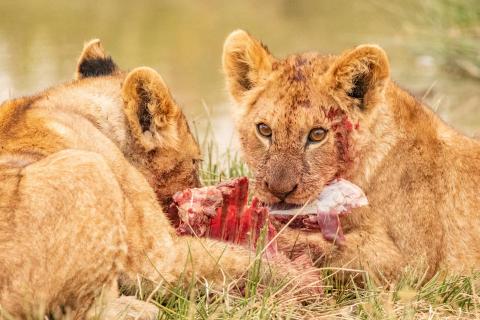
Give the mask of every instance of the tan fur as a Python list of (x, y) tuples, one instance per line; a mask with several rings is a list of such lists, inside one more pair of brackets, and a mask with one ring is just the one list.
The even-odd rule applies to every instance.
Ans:
[[(341, 220), (346, 236), (345, 247), (329, 243), (317, 232), (307, 232), (290, 229), (282, 236), (281, 242), (285, 250), (293, 250), (294, 255), (308, 249), (322, 265), (365, 269), (377, 278), (394, 279), (407, 267), (414, 267), (426, 272), (426, 280), (436, 272), (443, 271), (458, 273), (478, 270), (480, 263), (480, 142), (461, 135), (440, 120), (434, 113), (392, 82), (386, 53), (379, 47), (372, 45), (359, 46), (338, 56), (323, 56), (313, 53), (292, 55), (284, 59), (275, 59), (258, 41), (243, 31), (235, 31), (225, 41), (223, 61), (228, 87), (233, 98), (238, 103), (239, 115), (237, 126), (245, 159), (256, 176), (256, 195), (267, 204), (282, 201), (292, 204), (302, 204), (315, 198), (329, 181), (337, 177), (348, 179), (359, 185), (366, 193), (370, 203), (368, 207), (355, 210)], [(308, 131), (319, 126), (329, 130), (324, 142), (307, 144)], [(283, 199), (278, 198), (269, 181), (296, 187)], [(260, 136), (255, 128), (257, 123), (265, 123), (272, 128), (273, 134), (270, 140)]]
[[(162, 212), (161, 204), (166, 205), (173, 193), (184, 188), (198, 186), (197, 170), (201, 152), (191, 134), (185, 117), (174, 101), (160, 76), (150, 68), (138, 68), (126, 74), (117, 70), (105, 69), (102, 58), (95, 62), (99, 69), (112, 71), (110, 75), (97, 73), (88, 60), (105, 56), (98, 41), (93, 41), (85, 48), (79, 63), (90, 67), (77, 74), (78, 80), (51, 88), (37, 95), (5, 102), (0, 107), (0, 311), (0, 319), (6, 313), (15, 318), (30, 317), (67, 310), (74, 319), (85, 318), (95, 298), (101, 296), (116, 297), (119, 276), (125, 284), (135, 284), (138, 277), (153, 281), (153, 286), (161, 282), (172, 283), (182, 280), (188, 283), (192, 278), (218, 285), (232, 277), (239, 278), (250, 265), (250, 253), (246, 249), (218, 242), (187, 237), (178, 237)], [(118, 312), (114, 307), (130, 299), (123, 299), (108, 310), (107, 314)], [(294, 270), (285, 265), (284, 272)]]

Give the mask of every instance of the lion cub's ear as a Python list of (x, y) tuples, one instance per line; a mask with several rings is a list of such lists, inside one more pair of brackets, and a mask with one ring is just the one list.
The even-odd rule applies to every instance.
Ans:
[(80, 79), (88, 77), (94, 77), (105, 76), (115, 74), (118, 70), (117, 66), (113, 61), (111, 57), (106, 54), (104, 49), (99, 39), (93, 39), (86, 43), (80, 56), (78, 60), (77, 66), (75, 74), (75, 79)]
[(147, 151), (153, 150), (155, 148), (166, 148), (164, 147), (176, 148), (179, 146), (177, 125), (179, 116), (181, 112), (174, 101), (165, 83), (160, 75), (153, 69), (146, 67), (142, 67), (132, 70), (127, 76), (122, 87), (122, 95), (125, 105), (125, 113), (134, 139)]
[(224, 43), (223, 54), (223, 69), (226, 75), (228, 89), (233, 98), (239, 103), (246, 92), (252, 89), (256, 86), (261, 83), (263, 79), (267, 77), (272, 68), (272, 64), (275, 60), (266, 47), (262, 43), (251, 36), (246, 32), (242, 30), (236, 30), (229, 35)]
[(362, 45), (341, 55), (330, 68), (327, 74), (330, 78), (333, 90), (342, 90), (349, 96), (360, 101), (360, 107), (366, 107), (382, 94), (390, 73), (388, 58), (384, 50), (376, 45)]

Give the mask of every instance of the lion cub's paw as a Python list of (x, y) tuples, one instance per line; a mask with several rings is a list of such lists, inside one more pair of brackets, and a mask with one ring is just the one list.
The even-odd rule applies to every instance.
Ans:
[(305, 298), (317, 298), (323, 295), (322, 276), (320, 270), (312, 265), (311, 259), (307, 255), (302, 255), (293, 260), (288, 259), (284, 254), (278, 254), (271, 259), (271, 261), (275, 267), (274, 272), (277, 272), (276, 276), (284, 279), (288, 279), (288, 283), (284, 287), (290, 291), (292, 290), (296, 292), (299, 300), (303, 300)]
[(116, 319), (129, 320), (152, 320), (157, 319), (159, 312), (158, 308), (152, 304), (144, 301), (139, 300), (133, 296), (121, 296), (107, 305), (105, 309), (102, 313), (101, 319), (110, 320)]

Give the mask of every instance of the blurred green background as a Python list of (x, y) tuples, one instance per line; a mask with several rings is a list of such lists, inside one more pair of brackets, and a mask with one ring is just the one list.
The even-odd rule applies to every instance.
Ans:
[(71, 79), (77, 58), (85, 40), (100, 38), (105, 47), (121, 67), (127, 69), (143, 65), (151, 66), (160, 72), (170, 87), (176, 99), (201, 132), (205, 130), (207, 121), (212, 120), (216, 138), (221, 146), (229, 145), (232, 130), (231, 107), (221, 72), (221, 55), (223, 40), (233, 29), (244, 28), (266, 43), (274, 54), (280, 57), (297, 51), (314, 50), (323, 53), (336, 53), (361, 43), (377, 43), (386, 49), (389, 55), (394, 79), (401, 85), (425, 101), (447, 121), (460, 130), (469, 134), (480, 132), (480, 0), (439, 1), (392, 1), (366, 0), (362, 1), (252, 0), (233, 1), (207, 0), (200, 1), (172, 0), (168, 1), (138, 0), (133, 1), (99, 0), (70, 1), (0, 0), (0, 100), (31, 93), (62, 81)]

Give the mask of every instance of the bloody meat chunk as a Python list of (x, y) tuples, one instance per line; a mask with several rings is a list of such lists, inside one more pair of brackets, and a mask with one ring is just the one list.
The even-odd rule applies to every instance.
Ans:
[(291, 222), (288, 225), (293, 228), (299, 228), (307, 230), (317, 229), (321, 230), (323, 237), (329, 241), (334, 241), (338, 244), (344, 244), (345, 239), (340, 221), (340, 216), (350, 213), (351, 209), (363, 206), (368, 205), (368, 201), (363, 191), (356, 185), (344, 179), (336, 179), (327, 185), (322, 191), (316, 200), (308, 206), (285, 210), (275, 208), (270, 212), (278, 222), (285, 223)]
[[(167, 212), (179, 235), (195, 235), (199, 237), (207, 237), (244, 245), (255, 248), (262, 229), (266, 226), (266, 244), (276, 236), (276, 231), (269, 219), (274, 219), (282, 223), (289, 223), (289, 227), (321, 232), (325, 239), (341, 245), (345, 240), (340, 221), (340, 216), (348, 214), (352, 209), (369, 204), (366, 197), (359, 187), (344, 179), (337, 179), (328, 184), (313, 203), (305, 207), (287, 208), (275, 207), (270, 210), (266, 207), (262, 206), (258, 200), (254, 198), (250, 206), (247, 206), (248, 196), (248, 180), (245, 176), (213, 186), (189, 189), (176, 193), (173, 197), (173, 202)], [(277, 250), (276, 244), (272, 242), (267, 249), (267, 253), (274, 254)]]
[[(266, 225), (266, 244), (276, 235), (276, 231), (269, 221), (269, 213), (267, 208), (261, 205), (257, 199), (253, 199), (251, 205), (247, 207), (248, 195), (248, 180), (246, 176), (221, 183), (215, 186), (188, 189), (176, 193), (173, 197), (173, 202), (168, 210), (168, 214), (173, 223), (179, 235), (195, 235), (199, 237), (207, 237), (244, 245), (255, 248), (262, 230)], [(275, 254), (277, 250), (276, 243), (271, 243), (266, 250), (270, 254)]]

